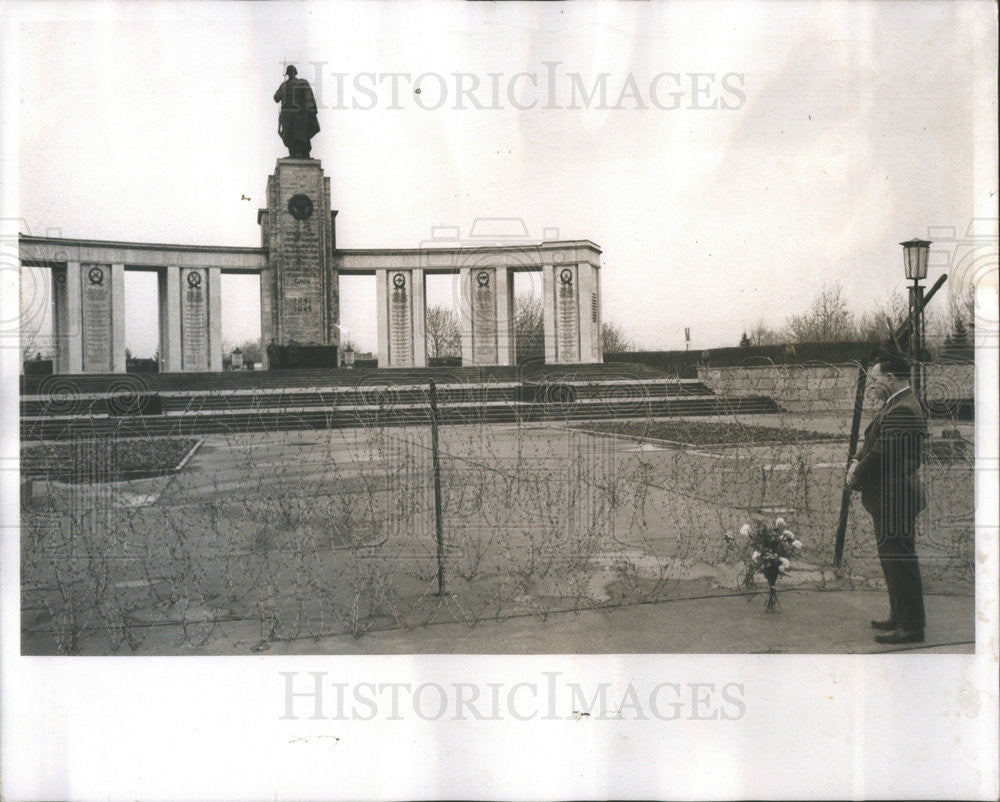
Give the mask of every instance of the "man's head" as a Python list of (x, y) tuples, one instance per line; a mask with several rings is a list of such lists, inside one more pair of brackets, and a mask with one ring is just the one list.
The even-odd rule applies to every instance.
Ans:
[(906, 358), (898, 352), (882, 349), (875, 353), (870, 361), (871, 366), (868, 372), (868, 381), (874, 395), (883, 401), (909, 384), (910, 366)]
[(297, 68), (293, 65), (288, 65), (285, 72), (291, 78), (295, 78), (297, 74)]

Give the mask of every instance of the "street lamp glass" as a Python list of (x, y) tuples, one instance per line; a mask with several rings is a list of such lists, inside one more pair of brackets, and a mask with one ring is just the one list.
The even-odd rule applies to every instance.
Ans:
[(904, 249), (904, 262), (906, 278), (919, 280), (926, 278), (927, 274), (928, 255), (931, 242), (917, 239), (900, 243)]

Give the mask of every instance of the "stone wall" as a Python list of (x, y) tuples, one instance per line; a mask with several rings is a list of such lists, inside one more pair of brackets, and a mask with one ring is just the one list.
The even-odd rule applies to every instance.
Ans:
[[(787, 365), (751, 367), (698, 368), (698, 378), (719, 395), (732, 396), (762, 395), (771, 397), (787, 410), (797, 412), (852, 409), (857, 378), (857, 366), (849, 364), (839, 365)], [(925, 377), (926, 398), (930, 402), (947, 399), (970, 399), (974, 397), (974, 364), (927, 364)]]

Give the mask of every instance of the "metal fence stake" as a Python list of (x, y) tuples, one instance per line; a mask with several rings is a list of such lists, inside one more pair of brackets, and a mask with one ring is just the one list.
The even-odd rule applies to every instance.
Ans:
[(442, 597), (445, 593), (444, 562), (444, 546), (441, 489), (441, 477), (439, 451), (438, 417), (436, 385), (433, 379), (429, 382), (429, 396), (431, 416), (431, 443), (433, 470), (435, 525), (437, 549), (438, 583), (438, 595)]

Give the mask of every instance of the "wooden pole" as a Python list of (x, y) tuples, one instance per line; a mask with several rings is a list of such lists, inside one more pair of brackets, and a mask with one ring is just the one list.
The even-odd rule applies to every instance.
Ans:
[[(863, 361), (859, 367), (847, 460), (845, 474), (857, 450), (867, 377), (867, 366)], [(852, 491), (845, 486), (843, 490), (835, 542), (834, 566), (837, 570), (842, 567), (843, 552), (845, 543), (846, 529)], [(914, 324), (913, 314), (894, 332), (890, 332), (891, 338), (897, 344), (910, 335), (911, 328)], [(915, 310), (915, 315), (920, 315), (931, 299), (947, 279), (946, 273), (938, 279)]]
[(436, 385), (433, 379), (429, 382), (429, 396), (431, 415), (431, 442), (433, 473), (435, 526), (437, 549), (438, 579), (438, 595), (442, 597), (445, 593), (444, 562), (444, 547), (441, 493), (438, 424), (438, 417)]
[[(866, 388), (867, 372), (866, 364), (862, 362), (859, 366), (849, 444), (846, 472), (856, 452), (859, 438), (864, 396)], [(841, 568), (845, 542), (846, 530), (852, 492), (845, 483), (843, 489), (835, 543), (834, 565), (837, 570)]]

